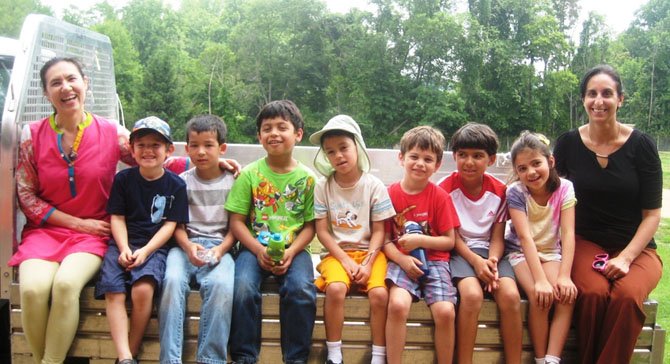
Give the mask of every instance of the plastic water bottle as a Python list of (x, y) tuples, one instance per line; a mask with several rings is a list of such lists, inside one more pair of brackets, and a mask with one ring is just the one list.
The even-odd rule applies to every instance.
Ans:
[[(409, 254), (419, 260), (423, 264), (419, 268), (423, 271), (424, 275), (428, 273), (428, 266), (425, 251), (423, 248), (417, 248), (409, 252)], [(417, 222), (411, 221), (407, 221), (404, 225), (405, 234), (419, 234), (423, 235), (423, 231), (421, 227)]]
[(270, 235), (267, 246), (267, 253), (273, 261), (274, 263), (278, 264), (284, 257), (285, 249), (285, 245), (282, 238), (281, 234), (277, 233), (274, 233)]
[(217, 263), (217, 260), (215, 256), (213, 251), (209, 249), (205, 249), (203, 250), (198, 250), (196, 253), (197, 258), (209, 265), (213, 265)]

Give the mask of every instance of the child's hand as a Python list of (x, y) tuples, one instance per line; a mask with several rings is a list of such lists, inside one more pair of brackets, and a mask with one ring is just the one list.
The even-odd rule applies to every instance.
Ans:
[(214, 247), (210, 249), (213, 255), (212, 256), (214, 260), (211, 264), (211, 265), (215, 265), (219, 263), (221, 259), (225, 254), (223, 246), (223, 243), (219, 245)]
[(478, 278), (486, 285), (492, 285), (497, 279), (497, 264), (492, 262), (490, 259), (485, 259), (477, 256), (477, 261), (473, 267)]
[(263, 269), (267, 271), (273, 271), (274, 263), (270, 257), (267, 253), (267, 247), (266, 247), (260, 251), (257, 255), (257, 259), (259, 266)]
[(409, 255), (404, 255), (401, 259), (399, 263), (400, 266), (410, 278), (414, 280), (418, 280), (425, 273), (418, 267), (421, 266), (421, 262), (417, 259)]
[(197, 252), (202, 250), (206, 250), (202, 245), (192, 242), (191, 243), (186, 252), (189, 260), (194, 266), (201, 267), (205, 265), (206, 263), (199, 258), (198, 259)]
[(545, 279), (546, 280), (540, 280), (535, 282), (534, 288), (538, 306), (544, 309), (549, 309), (553, 302), (554, 297), (553, 288), (549, 281)]
[(421, 234), (405, 234), (398, 239), (398, 244), (405, 252), (409, 252), (415, 249), (420, 247), (424, 236)]
[(355, 281), (356, 277), (359, 273), (361, 266), (356, 263), (353, 259), (347, 255), (342, 261), (340, 261), (348, 276), (351, 281)]
[(133, 258), (133, 254), (129, 247), (124, 250), (124, 251), (120, 252), (119, 259), (118, 257), (118, 262), (121, 266), (127, 270), (129, 266), (133, 263), (134, 259)]
[(357, 266), (359, 267), (358, 271), (354, 276), (353, 281), (357, 284), (364, 287), (367, 287), (367, 284), (370, 277), (372, 268), (372, 264), (367, 264), (364, 266)]
[(146, 260), (148, 256), (148, 253), (144, 247), (139, 249), (138, 249), (132, 254), (133, 262), (126, 269), (129, 271), (143, 264)]
[(293, 251), (289, 248), (285, 250), (283, 259), (279, 263), (272, 266), (271, 271), (274, 275), (283, 275), (286, 273), (290, 266), (294, 257)]
[(573, 304), (575, 303), (578, 292), (576, 287), (569, 277), (558, 276), (554, 289), (554, 293), (555, 299), (563, 304)]

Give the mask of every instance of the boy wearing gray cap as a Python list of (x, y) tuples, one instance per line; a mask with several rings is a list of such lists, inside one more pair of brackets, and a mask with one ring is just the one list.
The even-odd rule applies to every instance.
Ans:
[(384, 237), (384, 220), (396, 215), (386, 188), (379, 179), (369, 174), (370, 164), (359, 126), (352, 118), (346, 115), (336, 115), (322, 129), (310, 136), (310, 142), (320, 146), (314, 161), (315, 168), (325, 177), (319, 180), (315, 188), (314, 208), (317, 236), (328, 252), (317, 267), (320, 276), (315, 280), (316, 287), (325, 293), (324, 310), (328, 355), (327, 364), (342, 363), (342, 332), (344, 317), (344, 299), (353, 284), (359, 291), (367, 293), (370, 301), (370, 322), (372, 338), (372, 364), (382, 364), (386, 362), (385, 329), (388, 295), (385, 280), (387, 261), (381, 250)]
[[(163, 167), (165, 160), (174, 151), (168, 123), (156, 117), (152, 116), (137, 121), (130, 135), (131, 153), (138, 166), (121, 171), (115, 176), (106, 210), (111, 216), (111, 230), (113, 235), (103, 261), (99, 280), (96, 285), (96, 298), (105, 297), (107, 315), (118, 358), (118, 364), (134, 364), (152, 311), (154, 292), (159, 289), (164, 275), (167, 249), (164, 245), (172, 235), (177, 223), (188, 223), (188, 210), (186, 186), (183, 180)], [(131, 295), (132, 305), (130, 332), (126, 307), (126, 296), (129, 290)]]

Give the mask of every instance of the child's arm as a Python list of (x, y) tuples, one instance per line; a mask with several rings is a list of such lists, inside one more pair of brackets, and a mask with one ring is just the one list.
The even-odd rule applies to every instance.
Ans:
[(195, 266), (201, 267), (206, 263), (197, 257), (197, 252), (200, 250), (206, 250), (202, 245), (192, 242), (189, 238), (184, 224), (179, 224), (176, 228), (174, 234), (175, 239), (177, 243), (180, 247), (187, 255), (190, 262)]
[(279, 265), (275, 265), (272, 270), (273, 274), (278, 275), (284, 275), (290, 266), (295, 255), (296, 255), (303, 251), (307, 245), (311, 242), (315, 234), (315, 223), (313, 220), (308, 222), (304, 222), (303, 227), (288, 248), (285, 249), (284, 257)]
[(230, 229), (219, 246), (212, 248), (216, 262), (219, 262), (224, 255), (229, 251), (235, 243), (235, 237)]
[(125, 215), (116, 215), (112, 214), (110, 222), (112, 234), (117, 246), (120, 254), (118, 260), (118, 262), (120, 265), (128, 270), (133, 261), (132, 252), (129, 246), (128, 241), (127, 227), (125, 221)]
[(575, 248), (575, 235), (574, 231), (575, 219), (575, 208), (573, 206), (561, 211), (561, 236), (562, 258), (557, 279), (555, 290), (556, 299), (565, 304), (574, 304), (578, 292), (576, 287), (571, 279), (571, 272)]
[(243, 246), (255, 255), (256, 255), (258, 263), (263, 270), (272, 271), (273, 265), (271, 258), (266, 253), (266, 247), (261, 244), (251, 233), (248, 229), (246, 223), (247, 216), (242, 214), (236, 213), (230, 211), (229, 220), (230, 230)]
[(551, 284), (548, 280), (545, 274), (540, 261), (534, 241), (531, 235), (527, 216), (525, 212), (518, 209), (510, 208), (509, 212), (511, 219), (521, 243), (521, 247), (527, 264), (531, 272), (534, 282), (535, 291), (539, 307), (549, 308), (553, 302), (553, 288)]
[(370, 277), (374, 261), (385, 241), (384, 239), (385, 235), (384, 228), (385, 230), (385, 222), (383, 221), (373, 221), (371, 225), (371, 235), (368, 250), (369, 257), (367, 259), (368, 263), (361, 267), (358, 272), (354, 277), (355, 283), (362, 285), (366, 284)]
[[(399, 265), (408, 276), (410, 278), (416, 280), (420, 278), (425, 273), (418, 266), (422, 264), (419, 260), (411, 256), (400, 251), (395, 244), (385, 244), (383, 249), (385, 254), (386, 254), (387, 258)], [(388, 231), (385, 235), (385, 241), (390, 241), (391, 237), (390, 233)]]
[[(322, 245), (326, 248), (330, 255), (337, 259), (341, 263), (350, 279), (354, 281), (354, 276), (358, 273), (360, 266), (353, 261), (349, 256), (339, 245), (332, 235), (329, 229), (329, 222), (328, 218), (316, 219), (315, 227), (317, 236)], [(383, 221), (382, 223), (382, 230), (383, 228)]]
[(163, 246), (172, 236), (175, 230), (177, 223), (176, 221), (165, 221), (158, 231), (154, 235), (145, 246), (136, 250), (135, 251), (132, 256), (134, 261), (127, 269), (132, 269), (143, 264), (149, 255), (159, 248)]
[(452, 228), (446, 231), (443, 235), (435, 236), (419, 234), (405, 234), (398, 239), (398, 243), (404, 250), (408, 252), (420, 247), (440, 251), (448, 251), (453, 249), (455, 244), (454, 229)]

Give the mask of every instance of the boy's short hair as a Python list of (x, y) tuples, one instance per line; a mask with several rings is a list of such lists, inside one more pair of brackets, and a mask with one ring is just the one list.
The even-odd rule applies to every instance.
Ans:
[(304, 122), (300, 111), (293, 101), (287, 100), (277, 100), (266, 103), (257, 116), (256, 119), (257, 132), (260, 132), (263, 120), (277, 118), (275, 117), (280, 117), (285, 120), (290, 121), (297, 132), (298, 129), (304, 129)]
[(208, 131), (216, 132), (217, 140), (220, 145), (226, 143), (227, 131), (227, 127), (223, 119), (215, 115), (207, 114), (196, 116), (189, 120), (186, 126), (186, 143), (189, 143), (189, 133), (194, 132), (198, 134), (204, 132), (210, 132)]
[(499, 145), (499, 141), (495, 132), (487, 125), (473, 122), (469, 122), (461, 127), (452, 135), (451, 142), (451, 147), (452, 153), (462, 149), (478, 149), (485, 150), (489, 156), (496, 155)]
[(443, 156), (445, 141), (443, 134), (438, 130), (429, 126), (418, 126), (405, 132), (400, 141), (400, 153), (403, 155), (414, 147), (417, 147), (422, 150), (429, 150), (435, 153), (437, 163), (441, 162)]

